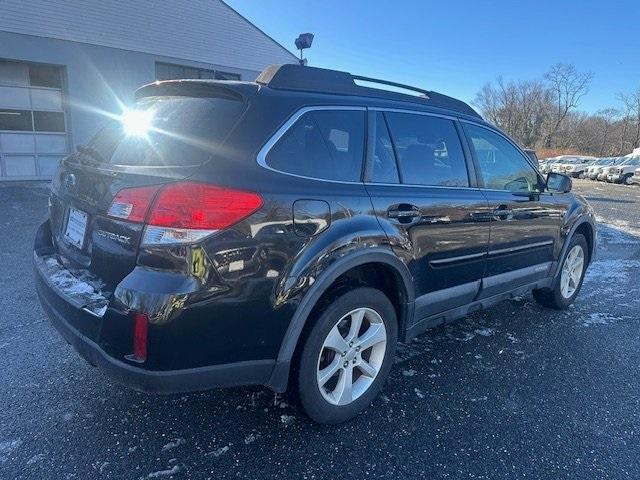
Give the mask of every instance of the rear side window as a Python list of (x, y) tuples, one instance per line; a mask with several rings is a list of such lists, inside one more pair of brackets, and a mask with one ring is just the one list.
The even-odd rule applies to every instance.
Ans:
[(469, 182), (465, 158), (457, 131), (452, 120), (432, 116), (402, 113), (385, 113), (398, 159), (402, 183), (419, 185), (436, 186), (469, 187)]
[(137, 102), (135, 109), (144, 112), (149, 124), (150, 129), (133, 134), (126, 131), (120, 122), (115, 122), (102, 129), (88, 144), (90, 153), (96, 160), (115, 165), (138, 166), (174, 166), (201, 165), (216, 153), (244, 111), (245, 103), (239, 100), (211, 97), (201, 98), (166, 96), (168, 97), (151, 97)]
[(266, 157), (266, 162), (269, 167), (284, 172), (313, 178), (343, 181), (360, 181), (364, 147), (364, 128), (365, 112), (346, 110), (319, 110), (305, 113), (294, 123), (270, 150)]
[(384, 116), (382, 112), (377, 112), (375, 118), (375, 125), (373, 141), (371, 168), (370, 178), (372, 182), (398, 184), (399, 180), (394, 151), (393, 147)]

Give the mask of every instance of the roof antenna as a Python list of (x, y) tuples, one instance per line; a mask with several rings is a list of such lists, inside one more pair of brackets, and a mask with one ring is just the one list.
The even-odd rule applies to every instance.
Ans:
[(314, 34), (310, 33), (301, 33), (295, 41), (296, 48), (300, 51), (300, 55), (299, 64), (304, 66), (308, 64), (307, 59), (303, 58), (303, 50), (311, 47), (314, 38)]

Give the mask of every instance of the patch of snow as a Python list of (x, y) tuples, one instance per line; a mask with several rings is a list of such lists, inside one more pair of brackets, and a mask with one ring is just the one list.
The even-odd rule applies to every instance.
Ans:
[(612, 315), (608, 313), (590, 313), (586, 318), (582, 320), (581, 325), (584, 327), (588, 327), (594, 325), (609, 325), (610, 323), (619, 322), (619, 321), (631, 319), (637, 317), (622, 316), (618, 316)]
[(486, 396), (482, 396), (480, 397), (470, 398), (469, 400), (472, 402), (476, 402), (485, 401), (489, 398)]
[(494, 330), (490, 328), (480, 328), (482, 329), (478, 329), (474, 330), (474, 333), (485, 337), (488, 337), (494, 334)]
[(423, 392), (419, 389), (418, 388), (414, 388), (414, 392), (416, 393), (417, 397), (421, 399), (425, 398), (425, 396)]
[(598, 238), (600, 243), (606, 243), (620, 245), (634, 245), (640, 243), (640, 227), (631, 226), (630, 222), (622, 220), (604, 220), (603, 218), (597, 217), (599, 224)]
[(186, 440), (182, 438), (175, 439), (175, 440), (164, 445), (161, 450), (163, 452), (176, 448), (186, 443)]
[(281, 417), (280, 418), (282, 423), (286, 426), (288, 426), (294, 423), (295, 421), (295, 416), (291, 415), (281, 415)]
[(45, 459), (46, 458), (44, 454), (40, 453), (42, 454), (38, 454), (34, 455), (28, 459), (26, 463), (27, 465), (31, 465), (41, 461)]
[(177, 474), (180, 470), (180, 465), (176, 465), (170, 469), (153, 472), (147, 475), (146, 478), (149, 479), (164, 477), (171, 476)]
[(611, 286), (612, 289), (617, 289), (621, 283), (627, 282), (629, 275), (629, 270), (637, 270), (640, 266), (640, 260), (622, 259), (610, 259), (606, 260), (599, 260), (592, 263), (589, 267), (586, 274), (585, 279), (600, 281)]
[(415, 375), (416, 373), (416, 371), (412, 369), (407, 369), (409, 370), (403, 370), (402, 373), (403, 376), (411, 377)]
[(22, 440), (18, 439), (19, 440), (12, 440), (0, 442), (0, 463), (3, 463), (7, 461), (10, 454), (22, 444)]
[(210, 452), (206, 453), (205, 456), (212, 456), (217, 458), (224, 454), (228, 451), (230, 447), (229, 446), (225, 446)]
[(247, 436), (244, 440), (244, 442), (247, 446), (248, 445), (254, 442), (262, 436), (260, 434), (256, 434), (252, 433), (251, 434)]

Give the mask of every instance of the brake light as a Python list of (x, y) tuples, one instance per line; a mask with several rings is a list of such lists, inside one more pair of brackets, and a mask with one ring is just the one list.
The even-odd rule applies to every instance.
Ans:
[(124, 189), (117, 194), (108, 212), (110, 216), (140, 223), (147, 223), (142, 245), (160, 244), (193, 243), (217, 231), (225, 229), (249, 216), (260, 208), (263, 203), (262, 198), (257, 193), (193, 182), (178, 182), (159, 187), (158, 186)]
[(181, 183), (169, 184), (161, 190), (156, 199), (147, 221), (149, 225), (167, 227), (195, 229), (222, 230), (245, 218), (262, 206), (262, 198), (255, 193), (191, 182)]

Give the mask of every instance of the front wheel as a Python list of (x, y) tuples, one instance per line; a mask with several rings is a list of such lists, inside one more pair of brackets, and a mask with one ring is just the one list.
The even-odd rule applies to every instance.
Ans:
[(392, 366), (397, 340), (397, 322), (394, 307), (383, 292), (372, 288), (360, 287), (343, 294), (324, 309), (306, 336), (300, 353), (296, 375), (297, 391), (301, 407), (310, 418), (320, 423), (339, 423), (350, 419), (366, 408), (382, 388)]
[(533, 295), (536, 301), (544, 306), (557, 309), (566, 309), (574, 302), (581, 288), (586, 271), (588, 246), (585, 237), (581, 234), (575, 234), (571, 240), (562, 264), (560, 276), (557, 280), (553, 289), (547, 288), (534, 290)]

